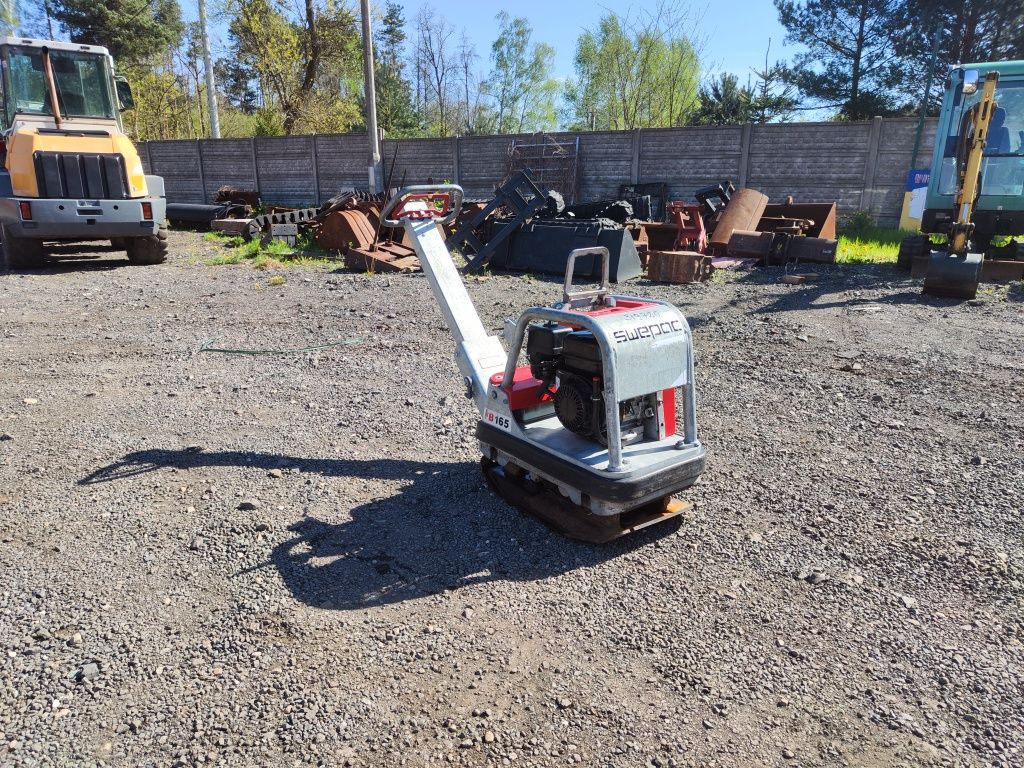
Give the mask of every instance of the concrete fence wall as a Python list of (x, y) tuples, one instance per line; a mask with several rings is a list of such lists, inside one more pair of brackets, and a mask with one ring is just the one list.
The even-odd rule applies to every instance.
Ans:
[[(579, 200), (615, 197), (621, 184), (644, 182), (667, 182), (672, 198), (689, 199), (696, 188), (725, 180), (764, 191), (774, 203), (790, 195), (803, 202), (838, 201), (840, 214), (867, 209), (879, 223), (893, 225), (898, 221), (916, 130), (916, 119), (878, 119), (851, 123), (799, 123), (554, 134), (561, 140), (580, 140)], [(345, 188), (367, 188), (367, 142), (365, 134), (347, 134), (212, 140), (151, 141), (139, 145), (146, 171), (165, 177), (168, 198), (173, 202), (207, 202), (222, 184), (259, 190), (265, 202), (302, 207), (323, 201)], [(487, 198), (505, 175), (510, 140), (530, 137), (504, 135), (422, 139), (384, 140), (381, 152), (387, 169), (395, 158), (392, 185), (452, 181), (461, 184), (469, 197)], [(936, 120), (927, 120), (916, 166), (929, 166), (934, 139)]]

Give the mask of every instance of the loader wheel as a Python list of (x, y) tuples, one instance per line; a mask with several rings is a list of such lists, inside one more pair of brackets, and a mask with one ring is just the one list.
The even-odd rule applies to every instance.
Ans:
[(10, 235), (9, 230), (5, 227), (0, 227), (0, 270), (17, 270), (38, 268), (44, 266), (46, 262), (43, 241), (36, 239), (15, 237)]
[(130, 262), (137, 265), (151, 265), (165, 262), (167, 255), (167, 228), (161, 227), (156, 235), (128, 239), (126, 245), (127, 256)]
[(929, 238), (925, 235), (911, 235), (904, 238), (901, 242), (897, 259), (897, 266), (902, 269), (910, 270), (915, 257), (930, 255), (931, 245)]
[(127, 250), (128, 246), (128, 239), (123, 237), (110, 238), (111, 245), (114, 249), (121, 250)]

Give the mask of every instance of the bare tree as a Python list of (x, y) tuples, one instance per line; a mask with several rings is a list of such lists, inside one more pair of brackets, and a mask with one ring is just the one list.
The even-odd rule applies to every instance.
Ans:
[(460, 63), (454, 44), (456, 31), (448, 21), (429, 6), (424, 6), (417, 15), (416, 22), (418, 31), (415, 50), (415, 56), (419, 70), (416, 77), (423, 83), (423, 111), (432, 127), (432, 132), (440, 136), (448, 136), (453, 128), (452, 109), (453, 93)]
[(459, 109), (462, 116), (460, 123), (462, 132), (469, 135), (488, 133), (494, 129), (493, 112), (487, 102), (489, 94), (488, 84), (481, 76), (477, 67), (478, 54), (463, 30), (461, 34), (459, 50), (459, 71), (462, 99)]

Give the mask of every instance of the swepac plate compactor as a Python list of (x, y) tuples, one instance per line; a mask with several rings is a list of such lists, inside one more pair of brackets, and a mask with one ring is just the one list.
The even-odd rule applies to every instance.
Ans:
[[(669, 302), (611, 294), (608, 281), (609, 253), (604, 247), (573, 250), (568, 260), (562, 300), (550, 307), (529, 307), (505, 331), (508, 349), (484, 328), (436, 224), (452, 222), (462, 208), (463, 190), (455, 185), (406, 187), (389, 202), (382, 214), (383, 225), (405, 227), (456, 343), (456, 361), (481, 416), (476, 431), (482, 453), (481, 465), (491, 487), (508, 502), (538, 517), (572, 538), (599, 543), (676, 516), (689, 506), (672, 495), (692, 485), (703, 471), (706, 453), (697, 436), (691, 333), (686, 318)], [(573, 271), (578, 259), (601, 258), (603, 279), (598, 289), (573, 291)], [(517, 365), (524, 351), (527, 365)]]

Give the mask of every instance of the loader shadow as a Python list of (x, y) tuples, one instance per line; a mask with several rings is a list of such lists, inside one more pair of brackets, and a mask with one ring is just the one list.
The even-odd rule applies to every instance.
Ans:
[(23, 269), (10, 270), (6, 273), (0, 268), (0, 274), (22, 275), (46, 275), (85, 272), (93, 272), (110, 271), (134, 266), (125, 258), (103, 258), (98, 257), (85, 257), (50, 259), (42, 266)]
[(90, 241), (83, 243), (56, 243), (47, 246), (48, 254), (42, 264), (26, 269), (11, 270), (11, 274), (55, 274), (77, 272), (106, 271), (133, 266), (127, 258), (124, 249), (115, 248), (108, 244)]
[[(391, 459), (307, 459), (249, 452), (148, 450), (131, 454), (79, 481), (83, 485), (122, 480), (167, 467), (187, 469), (209, 466), (233, 466), (267, 470), (287, 466), (328, 477), (407, 481), (394, 495), (349, 507), (347, 519), (332, 523), (309, 514), (289, 526), (290, 537), (275, 546), (268, 561), (248, 570), (273, 566), (293, 596), (304, 604), (325, 609), (351, 610), (412, 600), (488, 581), (533, 581), (600, 564), (669, 535), (680, 528), (678, 519), (599, 546), (571, 541), (505, 503), (488, 489), (476, 462), (426, 462)], [(336, 517), (343, 517), (344, 499)]]

